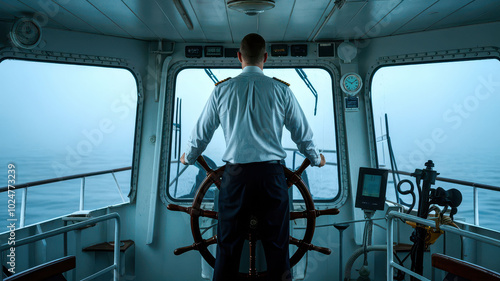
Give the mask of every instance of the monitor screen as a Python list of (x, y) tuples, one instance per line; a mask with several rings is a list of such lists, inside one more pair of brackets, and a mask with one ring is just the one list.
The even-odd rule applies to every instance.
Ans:
[(355, 206), (362, 209), (367, 210), (384, 210), (388, 170), (382, 169), (378, 169), (361, 167), (359, 172), (358, 183)]
[(362, 196), (375, 197), (379, 197), (381, 185), (382, 177), (381, 175), (366, 174), (364, 175), (363, 186)]

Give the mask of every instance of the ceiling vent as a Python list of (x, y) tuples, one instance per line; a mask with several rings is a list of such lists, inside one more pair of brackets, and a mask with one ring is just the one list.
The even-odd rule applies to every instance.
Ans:
[(228, 8), (244, 13), (251, 16), (254, 16), (264, 12), (265, 11), (271, 9), (275, 7), (275, 1), (269, 0), (232, 0), (227, 2), (227, 4)]

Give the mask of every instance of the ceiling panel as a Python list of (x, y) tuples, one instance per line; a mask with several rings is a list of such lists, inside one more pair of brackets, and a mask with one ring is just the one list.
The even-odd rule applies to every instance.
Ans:
[(181, 37), (179, 33), (164, 13), (155, 0), (122, 0), (126, 5), (144, 24), (148, 26), (149, 29), (153, 31), (157, 38), (167, 38), (171, 40), (179, 41)]
[(27, 0), (19, 0), (19, 2), (23, 3), (27, 6), (31, 7), (32, 9), (40, 12), (46, 15), (51, 19), (56, 21), (71, 30), (87, 32), (94, 33), (98, 32), (95, 28), (66, 10), (56, 3), (51, 1)]
[(463, 7), (457, 11), (432, 25), (429, 29), (437, 29), (463, 25), (468, 24), (474, 24), (487, 22), (496, 21), (500, 20), (500, 1), (496, 0), (477, 0)]
[(14, 15), (15, 13), (15, 9), (14, 9), (3, 2), (0, 2), (0, 19), (3, 20), (11, 21), (16, 18), (15, 17)]
[(397, 30), (410, 21), (415, 17), (431, 6), (440, 0), (411, 0), (409, 1), (403, 1), (392, 10), (386, 17), (382, 19), (371, 29), (366, 32), (363, 38), (368, 37), (374, 37), (387, 36), (393, 34)]
[[(6, 7), (8, 11), (17, 18), (28, 17), (32, 18), (37, 11), (31, 7), (27, 5), (16, 0), (2, 0), (3, 7)], [(40, 15), (34, 18), (43, 26), (41, 27), (46, 27), (62, 29), (68, 29), (67, 27), (58, 22), (52, 17), (43, 17)]]
[[(161, 0), (156, 0), (157, 5), (161, 10), (164, 15), (169, 19), (177, 31), (182, 40), (186, 42), (194, 42), (192, 41), (202, 42), (206, 41), (206, 37), (198, 21), (195, 13), (191, 5), (188, 0), (183, 0), (181, 1), (187, 13), (190, 18), (193, 25), (193, 30), (189, 30), (187, 26), (181, 16), (172, 0), (167, 1)], [(211, 28), (209, 25), (205, 28)]]
[[(287, 29), (288, 22), (290, 18), (294, 5), (295, 0), (283, 0), (275, 2), (276, 7), (270, 10), (266, 11), (258, 16), (259, 20), (258, 24), (259, 32), (267, 41), (271, 42), (282, 41), (285, 36), (285, 33)], [(251, 16), (243, 15), (245, 17), (249, 17)]]
[[(258, 22), (260, 15), (254, 16), (248, 16), (239, 12), (227, 8), (228, 17), (231, 28), (232, 37), (235, 42), (240, 42), (243, 37), (249, 33), (259, 33)], [(270, 41), (270, 38), (266, 38), (266, 40)]]
[(440, 0), (440, 1), (431, 6), (427, 9), (414, 18), (409, 22), (394, 32), (394, 34), (398, 34), (407, 33), (425, 30), (437, 22), (444, 18), (453, 13), (462, 7), (475, 0)]
[(212, 42), (235, 42), (234, 41), (231, 35), (230, 28), (228, 24), (228, 19), (225, 5), (224, 1), (204, 0), (190, 0), (190, 4), (204, 33), (206, 37), (207, 41)]
[(94, 27), (99, 32), (103, 34), (116, 36), (127, 37), (131, 37), (128, 33), (117, 25), (98, 10), (87, 1), (78, 1), (57, 0), (53, 0), (69, 12), (78, 17), (84, 21), (88, 24)]
[[(306, 41), (311, 39), (330, 13), (336, 0), (277, 0), (275, 8), (257, 16), (248, 16), (227, 8), (225, 4), (228, 0), (181, 0), (194, 26), (193, 30), (188, 29), (172, 0), (0, 0), (0, 20), (12, 22), (17, 18), (32, 17), (36, 12), (50, 15), (45, 18), (40, 16), (36, 18), (45, 27), (148, 40), (166, 39), (181, 42), (238, 42), (248, 33), (257, 32), (263, 35), (269, 42), (292, 41)], [(341, 8), (334, 11), (316, 39), (317, 41), (368, 38), (377, 37), (496, 21), (500, 21), (500, 0), (347, 0)]]
[(158, 38), (149, 27), (146, 26), (122, 1), (118, 0), (86, 0), (89, 2), (101, 12), (132, 36), (139, 39), (149, 39)]
[[(284, 41), (300, 41), (310, 37), (327, 17), (333, 7), (333, 1), (306, 1), (296, 0), (294, 8), (286, 31)], [(327, 9), (328, 5), (332, 6)]]
[[(351, 38), (360, 38), (366, 34), (370, 37), (375, 37), (378, 29), (372, 28), (384, 18), (396, 7), (403, 1), (401, 0), (385, 0), (383, 1), (367, 1), (362, 7), (354, 16), (351, 21), (346, 24), (343, 29), (338, 29), (336, 36), (342, 39)], [(344, 7), (342, 7), (339, 12), (343, 11)]]
[[(319, 40), (332, 39), (344, 39), (340, 37), (339, 33), (348, 31), (351, 32), (353, 31), (354, 27), (349, 24), (352, 20), (366, 4), (365, 2), (346, 2), (341, 9), (337, 9), (322, 30), (317, 39)], [(357, 36), (362, 36), (365, 32), (360, 29), (360, 34)], [(345, 38), (346, 39), (350, 38)]]

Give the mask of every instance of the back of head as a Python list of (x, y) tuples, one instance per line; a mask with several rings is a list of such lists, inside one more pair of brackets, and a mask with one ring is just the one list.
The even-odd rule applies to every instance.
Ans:
[(240, 47), (240, 52), (243, 58), (247, 64), (252, 64), (254, 65), (260, 63), (264, 60), (264, 56), (266, 51), (265, 48), (265, 41), (263, 37), (255, 33), (252, 33), (245, 36), (241, 42)]

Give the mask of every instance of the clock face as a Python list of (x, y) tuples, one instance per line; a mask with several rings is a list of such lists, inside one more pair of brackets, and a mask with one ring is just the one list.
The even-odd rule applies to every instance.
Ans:
[(354, 73), (348, 73), (343, 76), (341, 80), (341, 85), (342, 89), (346, 94), (350, 95), (354, 95), (358, 93), (361, 89), (362, 85), (362, 81), (360, 76), (358, 74)]
[(358, 78), (352, 75), (349, 76), (348, 75), (344, 81), (344, 86), (347, 90), (354, 91), (358, 89), (360, 84)]
[(37, 46), (41, 39), (41, 29), (40, 25), (36, 22), (29, 19), (23, 18), (16, 22), (13, 27), (11, 33), (11, 38), (13, 42), (17, 47), (29, 49), (33, 48)]

